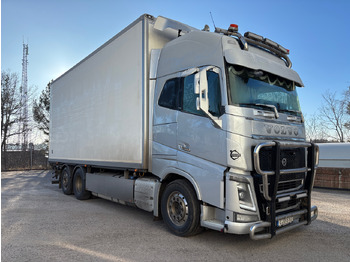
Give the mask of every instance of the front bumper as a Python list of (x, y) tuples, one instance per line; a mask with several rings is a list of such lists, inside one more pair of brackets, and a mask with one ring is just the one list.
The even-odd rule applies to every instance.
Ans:
[[(276, 221), (282, 220), (283, 219), (287, 217), (293, 217), (294, 222), (288, 225), (282, 227), (278, 229), (276, 229), (275, 234), (276, 235), (283, 233), (290, 230), (294, 229), (303, 225), (307, 225), (308, 221), (304, 219), (300, 221), (299, 219), (306, 214), (307, 214), (307, 209), (304, 209), (276, 217)], [(269, 232), (269, 231), (271, 227), (271, 222), (262, 221), (257, 223), (256, 223), (250, 227), (250, 238), (254, 240), (258, 240), (272, 238), (272, 234), (270, 233), (265, 233), (266, 231)], [(317, 218), (318, 214), (318, 209), (316, 206), (312, 206), (311, 211), (311, 221), (313, 221)], [(263, 232), (261, 233), (258, 232)]]
[(224, 229), (224, 233), (235, 234), (250, 234), (250, 228), (255, 225), (257, 224), (257, 222), (253, 222), (245, 223), (236, 222), (228, 221), (226, 219)]
[[(262, 239), (271, 238), (276, 235), (310, 223), (317, 218), (318, 211), (316, 206), (311, 206), (311, 192), (313, 187), (318, 161), (319, 150), (317, 145), (310, 143), (300, 143), (272, 141), (259, 144), (254, 148), (254, 164), (255, 170), (262, 180), (262, 190), (260, 200), (265, 211), (261, 217), (265, 220), (257, 223), (250, 228), (250, 235), (252, 239)], [(292, 187), (279, 187), (286, 181), (293, 181), (293, 174), (305, 174), (303, 180), (303, 184), (297, 187), (292, 183)], [(273, 153), (269, 156), (273, 159), (270, 166), (265, 166), (266, 170), (260, 169), (264, 159), (259, 158), (264, 149), (269, 149)], [(292, 156), (297, 155), (303, 158), (305, 157), (305, 161)], [(306, 155), (300, 154), (303, 147)], [(256, 192), (260, 191), (258, 187), (256, 186)], [(290, 165), (286, 164), (291, 161)]]
[[(269, 232), (271, 226), (270, 222), (263, 221), (246, 223), (235, 222), (229, 221), (225, 221), (224, 233), (235, 234), (249, 234), (251, 239), (256, 240), (267, 239), (272, 238), (272, 234), (265, 232)], [(294, 212), (293, 212), (286, 215), (276, 216), (276, 222), (286, 217), (293, 217), (294, 221), (297, 221), (285, 226), (282, 227), (276, 230), (276, 235), (292, 230), (303, 225), (307, 225), (309, 221), (305, 220), (299, 221), (298, 220), (307, 213), (306, 209)], [(318, 209), (315, 205), (311, 209), (311, 221), (313, 221), (317, 218), (318, 214)]]

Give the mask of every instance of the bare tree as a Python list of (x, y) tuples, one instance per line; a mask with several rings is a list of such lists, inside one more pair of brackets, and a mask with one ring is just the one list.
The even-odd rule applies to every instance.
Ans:
[[(346, 112), (350, 117), (350, 85), (347, 90), (344, 94), (344, 99), (346, 108)], [(346, 128), (350, 130), (350, 120), (345, 124)]]
[(19, 126), (22, 120), (22, 116), (21, 114), (22, 110), (21, 99), (21, 92), (20, 88), (18, 84), (18, 75), (15, 73), (7, 72), (3, 71), (1, 74), (1, 138), (2, 136), (1, 145), (1, 150), (6, 152), (6, 147), (8, 140), (12, 137), (17, 135), (21, 133)]
[(349, 118), (346, 112), (346, 105), (345, 98), (339, 99), (338, 100), (336, 92), (327, 91), (326, 93), (322, 95), (324, 102), (320, 109), (320, 117), (322, 122), (321, 124), (333, 132), (327, 134), (332, 138), (338, 140), (339, 142), (343, 142), (347, 139), (348, 130), (346, 127), (346, 123), (348, 122)]
[(36, 127), (41, 131), (43, 132), (46, 137), (45, 142), (48, 143), (49, 128), (50, 108), (50, 90), (51, 82), (49, 82), (46, 87), (42, 92), (39, 98), (34, 100), (33, 106), (32, 109), (33, 114), (33, 118), (37, 125)]
[(315, 114), (311, 115), (312, 116), (305, 115), (305, 120), (306, 136), (309, 141), (314, 142), (326, 141), (328, 136), (326, 131), (324, 125), (321, 124), (322, 121), (321, 121), (320, 117)]

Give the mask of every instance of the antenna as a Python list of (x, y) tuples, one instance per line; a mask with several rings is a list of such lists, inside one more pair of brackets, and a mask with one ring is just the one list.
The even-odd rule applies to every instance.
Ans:
[(210, 11), (210, 15), (215, 29), (216, 31), (216, 28), (214, 20), (211, 12)]
[(23, 106), (22, 117), (22, 129), (22, 138), (23, 140), (19, 142), (21, 143), (22, 141), (22, 151), (26, 151), (28, 147), (28, 137), (29, 133), (28, 126), (29, 119), (28, 112), (28, 95), (27, 76), (28, 54), (28, 44), (25, 44), (23, 40), (23, 49), (22, 70), (22, 82), (21, 89), (22, 93), (21, 96), (21, 102)]

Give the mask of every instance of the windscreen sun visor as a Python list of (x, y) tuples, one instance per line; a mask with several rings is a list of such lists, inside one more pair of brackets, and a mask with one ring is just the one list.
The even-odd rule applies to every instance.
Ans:
[[(227, 62), (227, 63), (240, 66), (254, 70), (259, 70), (281, 77), (294, 82), (296, 86), (303, 87), (304, 85), (298, 74), (293, 70), (284, 65), (284, 63), (281, 59), (281, 63), (275, 61), (264, 57), (262, 55), (239, 49), (241, 48), (224, 48), (224, 56)], [(270, 53), (266, 55), (271, 55)]]

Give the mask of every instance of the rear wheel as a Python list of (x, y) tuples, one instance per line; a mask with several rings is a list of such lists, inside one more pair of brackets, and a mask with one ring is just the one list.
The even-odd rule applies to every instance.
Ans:
[(161, 210), (164, 221), (170, 231), (179, 236), (188, 236), (193, 235), (199, 233), (200, 229), (200, 206), (193, 188), (191, 184), (185, 180), (176, 180), (167, 185), (165, 190), (162, 196), (161, 205)]
[(73, 189), (75, 196), (78, 200), (85, 200), (90, 198), (91, 196), (91, 192), (87, 190), (86, 189), (86, 178), (84, 169), (82, 167), (78, 167), (75, 172), (74, 174), (73, 185)]
[(69, 167), (65, 167), (62, 171), (60, 179), (61, 179), (61, 186), (63, 193), (67, 195), (71, 195), (73, 192), (73, 181), (71, 171)]

